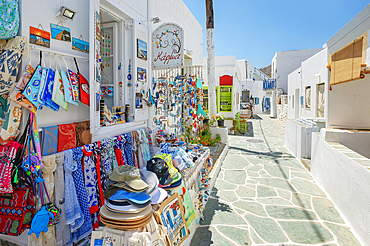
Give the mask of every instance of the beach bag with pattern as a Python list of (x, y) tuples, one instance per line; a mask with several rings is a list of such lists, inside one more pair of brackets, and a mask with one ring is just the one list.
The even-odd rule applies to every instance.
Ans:
[(8, 100), (8, 105), (7, 110), (5, 115), (5, 119), (3, 123), (2, 127), (0, 130), (0, 144), (4, 145), (14, 141), (19, 132), (18, 128), (21, 120), (22, 113), (22, 109), (20, 105), (10, 100)]
[(26, 43), (27, 39), (24, 37), (18, 37), (8, 40), (6, 45), (0, 56), (0, 95), (7, 94), (14, 88), (18, 71), (19, 66), (24, 52), (24, 47)]
[(0, 0), (0, 39), (9, 39), (14, 37), (17, 35), (19, 27), (19, 13), (18, 0)]
[[(52, 100), (61, 107), (67, 111), (69, 106), (68, 102), (66, 102), (65, 97), (65, 90), (63, 84), (62, 78), (60, 73), (57, 67), (56, 67), (55, 71), (55, 75), (53, 89)], [(55, 56), (56, 64), (60, 66), (58, 67), (61, 68), (59, 61), (57, 58), (56, 53)]]
[(89, 92), (89, 83), (79, 71), (78, 65), (75, 57), (74, 59), (76, 66), (79, 84), (79, 98), (80, 102), (88, 106), (90, 106), (90, 102), (89, 97), (90, 97)]

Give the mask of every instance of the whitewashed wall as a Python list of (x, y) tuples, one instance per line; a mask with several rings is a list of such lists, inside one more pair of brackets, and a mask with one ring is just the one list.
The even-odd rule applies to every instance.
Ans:
[[(295, 119), (295, 114), (296, 106), (298, 106), (299, 112), (299, 117), (309, 118), (313, 118), (313, 119), (317, 117), (316, 110), (317, 112), (317, 84), (324, 83), (328, 84), (328, 71), (326, 67), (327, 63), (328, 52), (327, 49), (323, 49), (323, 50), (314, 55), (301, 63), (301, 67), (297, 69), (288, 75), (288, 101), (289, 99), (288, 118), (291, 119)], [(311, 86), (311, 107), (309, 108), (301, 107), (300, 102), (300, 97), (303, 96), (305, 101), (305, 94), (304, 96), (306, 86)], [(296, 101), (295, 94), (295, 90), (299, 88), (299, 105), (295, 105), (293, 106), (293, 97)]]
[(181, 26), (184, 30), (184, 48), (193, 51), (192, 58), (192, 65), (203, 65), (203, 29), (195, 17), (182, 0), (155, 0), (153, 6), (153, 12), (151, 17), (159, 17), (162, 21), (158, 24), (154, 25), (154, 28), (159, 25), (163, 23), (169, 22), (173, 22)]

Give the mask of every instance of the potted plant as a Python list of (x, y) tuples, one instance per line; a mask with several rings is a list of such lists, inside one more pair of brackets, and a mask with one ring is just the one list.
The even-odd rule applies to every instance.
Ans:
[(224, 122), (225, 118), (224, 115), (217, 115), (216, 118), (217, 122), (219, 127), (224, 127)]
[(203, 124), (207, 125), (209, 123), (209, 119), (207, 115), (203, 120)]

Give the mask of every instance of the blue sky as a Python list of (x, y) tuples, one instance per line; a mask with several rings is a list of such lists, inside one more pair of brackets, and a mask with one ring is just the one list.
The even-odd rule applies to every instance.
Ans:
[[(249, 61), (257, 67), (263, 67), (271, 64), (272, 58), (277, 51), (318, 48), (321, 48), (327, 40), (331, 37), (364, 8), (369, 4), (369, 0), (313, 0), (309, 1), (277, 0), (213, 0), (215, 20), (215, 52), (216, 56), (234, 55), (238, 59), (245, 59)], [(183, 0), (203, 27), (204, 31), (204, 56), (208, 55), (206, 52), (205, 0)]]

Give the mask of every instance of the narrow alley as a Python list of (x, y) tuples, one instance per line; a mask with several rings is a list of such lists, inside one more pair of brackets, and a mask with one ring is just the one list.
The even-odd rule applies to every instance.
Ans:
[(205, 220), (201, 221), (193, 239), (191, 245), (283, 245), (360, 245), (343, 219), (327, 196), (318, 186), (310, 174), (288, 151), (284, 146), (284, 137), (285, 125), (281, 122), (266, 115), (260, 115), (259, 119), (251, 120), (248, 136), (229, 136), (230, 149), (226, 157), (204, 212)]

